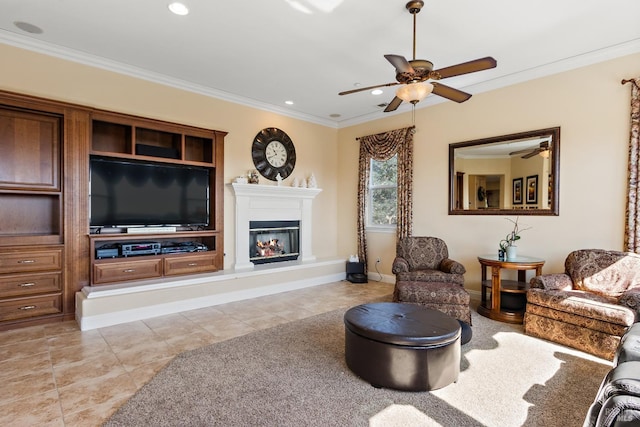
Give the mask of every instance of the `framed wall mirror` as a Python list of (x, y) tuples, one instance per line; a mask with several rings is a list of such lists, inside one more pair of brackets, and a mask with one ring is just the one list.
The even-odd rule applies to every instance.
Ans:
[(560, 127), (543, 129), (456, 143), (449, 145), (449, 215), (559, 215), (559, 189)]

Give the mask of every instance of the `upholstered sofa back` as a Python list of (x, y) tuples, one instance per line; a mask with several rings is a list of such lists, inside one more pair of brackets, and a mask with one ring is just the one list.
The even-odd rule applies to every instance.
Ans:
[(634, 253), (595, 249), (584, 249), (571, 252), (565, 260), (565, 271), (571, 277), (574, 289), (586, 291), (617, 299), (627, 290), (640, 286), (640, 255)]
[(434, 237), (407, 237), (400, 240), (397, 245), (397, 256), (405, 259), (408, 263), (411, 270), (417, 270), (430, 269), (435, 270), (439, 269), (441, 262), (448, 257), (448, 250), (445, 242), (441, 239)]

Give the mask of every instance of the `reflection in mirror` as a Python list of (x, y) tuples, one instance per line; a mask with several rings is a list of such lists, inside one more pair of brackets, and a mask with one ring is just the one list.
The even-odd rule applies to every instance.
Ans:
[(559, 215), (559, 173), (560, 128), (557, 127), (451, 144), (449, 148), (449, 214)]

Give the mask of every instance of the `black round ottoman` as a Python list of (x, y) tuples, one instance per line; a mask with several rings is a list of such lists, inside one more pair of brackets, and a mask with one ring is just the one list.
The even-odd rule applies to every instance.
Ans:
[(345, 331), (345, 354), (347, 366), (357, 375), (375, 386), (408, 391), (427, 391), (444, 387), (457, 380), (460, 368), (461, 346), (460, 342), (461, 328), (457, 320), (439, 311), (413, 304), (395, 303), (371, 303), (350, 308), (344, 315)]

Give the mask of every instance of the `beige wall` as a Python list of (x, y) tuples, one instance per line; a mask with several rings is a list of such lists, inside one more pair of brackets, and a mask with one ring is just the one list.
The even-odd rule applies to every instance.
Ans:
[[(520, 223), (534, 228), (523, 233), (518, 245), (520, 254), (542, 257), (547, 260), (543, 272), (561, 272), (567, 252), (579, 248), (595, 248), (622, 249), (627, 175), (626, 169), (629, 134), (630, 87), (621, 85), (621, 79), (640, 75), (640, 55), (637, 54), (477, 95), (464, 104), (448, 102), (416, 110), (416, 133), (414, 139), (414, 235), (437, 235), (447, 242), (452, 257), (460, 261), (467, 267), (466, 286), (479, 291), (480, 273), (477, 255), (497, 253), (498, 243), (511, 229), (511, 224), (502, 216), (448, 216), (448, 144), (457, 142), (556, 126), (561, 126), (560, 183), (560, 215), (556, 217), (522, 217)], [(411, 125), (411, 113), (407, 113), (339, 130), (339, 178), (341, 183), (338, 201), (341, 211), (338, 236), (340, 255), (356, 252), (355, 207), (358, 147), (357, 137)], [(390, 234), (370, 234), (369, 261), (381, 258), (380, 270), (389, 275), (394, 254), (395, 236)]]
[[(289, 186), (294, 177), (302, 178), (314, 173), (319, 187), (324, 190), (314, 200), (313, 222), (314, 220), (313, 251), (317, 257), (331, 257), (337, 255), (337, 175), (335, 169), (337, 154), (337, 130), (272, 113), (227, 102), (201, 95), (74, 63), (0, 44), (0, 57), (2, 61), (2, 71), (0, 75), (0, 89), (114, 111), (229, 132), (225, 140), (225, 182), (230, 183), (234, 177), (254, 168), (250, 153), (251, 144), (256, 134), (264, 127), (277, 127), (285, 131), (292, 139), (296, 148), (297, 160), (294, 172), (284, 183)], [(225, 186), (225, 268), (230, 268), (234, 264), (235, 200), (230, 188)], [(275, 184), (262, 178), (261, 183)]]
[[(496, 252), (499, 240), (510, 231), (510, 223), (500, 216), (448, 216), (448, 144), (463, 141), (561, 125), (560, 217), (522, 217), (521, 223), (534, 228), (524, 232), (519, 243), (519, 253), (546, 258), (545, 272), (560, 271), (566, 254), (576, 248), (596, 247), (622, 249), (625, 205), (627, 149), (629, 135), (629, 87), (620, 85), (620, 79), (640, 75), (640, 54), (626, 57), (481, 94), (462, 104), (448, 102), (416, 110), (414, 181), (414, 235), (438, 235), (448, 242), (452, 256), (465, 264), (467, 288), (479, 289), (479, 268), (476, 255)], [(0, 44), (3, 67), (0, 77), (0, 89), (70, 102), (98, 108), (227, 131), (225, 147), (225, 183), (253, 167), (249, 148), (255, 134), (264, 127), (278, 127), (287, 132), (296, 145), (298, 158), (294, 176), (301, 177), (313, 172), (323, 190), (314, 203), (314, 252), (318, 257), (346, 256), (356, 252), (356, 203), (358, 143), (356, 137), (411, 125), (411, 113), (406, 113), (338, 130), (113, 73)], [(369, 247), (370, 261), (381, 257), (380, 272), (389, 274), (395, 250), (395, 234), (370, 234)], [(234, 239), (234, 197), (227, 188), (225, 195), (225, 267), (233, 265)]]

